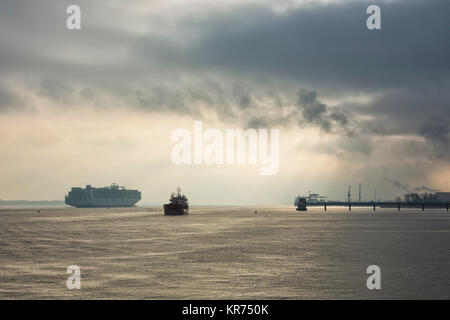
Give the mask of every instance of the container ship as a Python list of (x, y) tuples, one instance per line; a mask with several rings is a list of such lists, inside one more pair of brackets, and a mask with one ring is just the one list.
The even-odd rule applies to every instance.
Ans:
[(96, 188), (87, 184), (85, 189), (78, 187), (72, 187), (65, 199), (65, 204), (79, 208), (110, 207), (133, 207), (141, 198), (141, 192), (137, 190), (128, 190), (124, 187), (114, 183), (107, 187)]
[(177, 193), (172, 193), (170, 199), (169, 198), (170, 203), (166, 204), (164, 204), (164, 214), (167, 215), (187, 215), (189, 212), (188, 200), (186, 196), (181, 194), (181, 190), (178, 186), (177, 191)]

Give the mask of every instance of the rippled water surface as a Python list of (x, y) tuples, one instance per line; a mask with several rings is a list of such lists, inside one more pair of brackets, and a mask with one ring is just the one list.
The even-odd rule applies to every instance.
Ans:
[[(350, 213), (343, 208), (329, 209), (325, 214), (321, 208), (314, 208), (305, 213), (296, 212), (292, 207), (200, 207), (192, 209), (189, 216), (165, 217), (159, 208), (100, 209), (42, 208), (39, 213), (34, 209), (0, 208), (0, 299), (220, 299), (328, 299), (429, 298), (450, 299), (450, 214), (444, 210), (403, 210), (381, 209), (374, 213), (368, 209), (355, 209)], [(374, 264), (381, 267), (381, 290), (369, 291), (366, 286), (366, 267)], [(66, 267), (74, 264), (81, 268), (81, 290), (69, 290), (66, 286)]]

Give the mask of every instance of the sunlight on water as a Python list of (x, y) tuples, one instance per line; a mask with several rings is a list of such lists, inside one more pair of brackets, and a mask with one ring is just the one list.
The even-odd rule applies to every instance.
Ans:
[[(28, 209), (0, 209), (0, 299), (43, 299), (51, 298), (74, 299), (266, 299), (279, 298), (294, 299), (311, 298), (326, 299), (349, 298), (353, 299), (368, 298), (450, 298), (450, 214), (444, 210), (407, 210), (379, 209), (375, 213), (367, 209), (353, 209), (350, 214), (345, 208), (329, 208), (326, 213), (320, 208), (313, 208), (306, 212), (297, 212), (291, 207), (197, 207), (187, 216), (163, 216), (161, 208), (97, 209), (54, 208)], [(369, 291), (366, 286), (366, 267), (373, 264), (380, 266), (382, 275), (382, 290)], [(66, 269), (70, 264), (81, 267), (81, 290), (69, 290), (66, 286)]]

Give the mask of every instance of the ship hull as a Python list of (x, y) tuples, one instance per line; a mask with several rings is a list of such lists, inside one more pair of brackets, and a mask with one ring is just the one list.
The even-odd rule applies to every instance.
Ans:
[(79, 208), (106, 208), (111, 207), (109, 208), (118, 207), (132, 207), (141, 199), (118, 199), (112, 198), (114, 199), (95, 199), (83, 200), (76, 200), (66, 199), (66, 204), (72, 206)]
[(187, 205), (177, 204), (170, 203), (168, 204), (164, 204), (164, 214), (167, 215), (186, 215), (189, 213), (189, 209)]

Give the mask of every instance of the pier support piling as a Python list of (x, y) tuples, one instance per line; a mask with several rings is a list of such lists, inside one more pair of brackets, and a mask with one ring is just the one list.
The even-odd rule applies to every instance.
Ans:
[(357, 208), (364, 207), (372, 208), (375, 213), (377, 207), (384, 208), (389, 208), (395, 211), (397, 207), (397, 211), (401, 211), (401, 207), (408, 208), (414, 208), (420, 210), (425, 211), (425, 207), (429, 208), (441, 208), (449, 212), (450, 202), (427, 202), (423, 201), (412, 202), (392, 201), (382, 201), (376, 202), (372, 201), (368, 202), (358, 202), (336, 201), (326, 201), (314, 202), (310, 204), (310, 206), (319, 207), (317, 208), (323, 207), (324, 211), (327, 211), (328, 206), (347, 207), (349, 212), (352, 211), (352, 206), (356, 206)]

